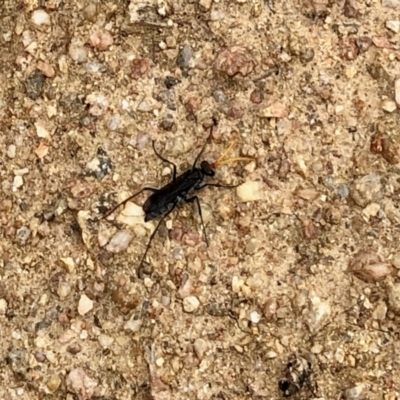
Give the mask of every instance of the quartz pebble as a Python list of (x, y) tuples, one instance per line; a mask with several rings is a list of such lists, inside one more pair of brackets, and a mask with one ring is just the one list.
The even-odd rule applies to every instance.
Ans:
[(400, 28), (400, 21), (396, 20), (389, 20), (387, 21), (386, 22), (386, 27), (392, 31), (396, 33), (398, 33)]
[(349, 263), (349, 271), (353, 273), (356, 277), (366, 282), (374, 282), (382, 280), (392, 272), (392, 268), (390, 264), (383, 262), (381, 258), (377, 254), (372, 251), (368, 250), (361, 250), (353, 257)]
[(118, 253), (123, 251), (127, 249), (129, 245), (133, 238), (133, 234), (130, 231), (126, 230), (121, 230), (116, 233), (112, 238), (109, 244), (106, 246), (106, 250), (113, 253)]
[(208, 343), (202, 338), (197, 338), (194, 342), (194, 349), (196, 354), (199, 359), (202, 359), (204, 356), (209, 347)]
[(91, 310), (93, 309), (93, 302), (89, 297), (84, 294), (85, 295), (82, 295), (79, 301), (78, 308), (78, 313), (82, 316), (83, 316)]
[(395, 82), (395, 100), (397, 105), (400, 106), (400, 79), (396, 79)]
[(194, 66), (194, 64), (193, 51), (191, 47), (187, 45), (183, 46), (179, 53), (178, 57), (176, 61), (177, 66), (181, 69), (186, 69), (195, 67)]
[(7, 308), (8, 303), (7, 302), (4, 298), (0, 299), (0, 316), (3, 315), (5, 315)]
[(200, 304), (200, 302), (197, 297), (193, 296), (187, 296), (183, 301), (183, 305), (184, 311), (189, 313), (193, 312), (199, 308)]
[(249, 320), (254, 324), (258, 324), (259, 323), (261, 319), (261, 315), (256, 311), (252, 311), (249, 316)]
[(61, 383), (62, 382), (60, 376), (55, 374), (55, 375), (50, 376), (46, 383), (46, 386), (50, 393), (52, 393), (56, 392), (59, 387), (60, 387)]
[(362, 384), (357, 384), (357, 385), (351, 388), (348, 388), (344, 393), (344, 398), (347, 400), (360, 400), (364, 399), (364, 394), (365, 396), (364, 390), (365, 392), (365, 386)]
[(257, 201), (262, 199), (263, 198), (262, 193), (262, 186), (261, 182), (255, 181), (247, 181), (238, 187), (237, 186), (236, 192), (238, 197), (240, 201), (247, 202)]
[(307, 319), (307, 323), (309, 327), (311, 332), (316, 332), (325, 325), (328, 321), (330, 317), (331, 312), (331, 308), (328, 302), (324, 302), (317, 296), (313, 295), (310, 299), (310, 302)]
[(397, 108), (396, 104), (394, 101), (387, 99), (382, 101), (382, 109), (387, 112), (390, 113), (394, 112)]
[(381, 176), (375, 173), (371, 173), (360, 178), (355, 181), (352, 186), (351, 191), (351, 197), (358, 205), (362, 207), (366, 207), (369, 203), (373, 202), (378, 203), (383, 198), (384, 194), (384, 189)]
[(18, 175), (14, 177), (13, 184), (13, 191), (15, 191), (21, 187), (22, 187), (24, 182), (22, 176)]
[(400, 0), (382, 0), (382, 6), (385, 7), (395, 9), (399, 6), (400, 2)]
[(6, 153), (9, 158), (12, 159), (15, 157), (16, 153), (16, 146), (13, 144), (9, 145), (9, 146), (7, 150), (7, 153)]
[(389, 308), (395, 313), (400, 316), (400, 283), (395, 283), (389, 288), (388, 293)]
[(32, 22), (36, 25), (38, 26), (45, 25), (50, 25), (50, 18), (49, 14), (45, 11), (41, 9), (36, 9), (38, 10), (33, 11), (31, 18)]
[(114, 338), (110, 336), (104, 334), (100, 334), (98, 338), (99, 343), (101, 346), (106, 348), (111, 346), (113, 343), (114, 342)]
[(97, 381), (88, 376), (83, 368), (76, 368), (71, 370), (66, 379), (67, 387), (74, 393), (78, 394), (83, 399), (89, 399), (94, 395), (94, 390), (98, 384)]
[(126, 323), (124, 326), (124, 329), (136, 333), (134, 332), (138, 332), (143, 323), (143, 320), (141, 319), (135, 319), (133, 315)]
[(95, 48), (102, 51), (108, 50), (112, 45), (113, 43), (113, 38), (109, 32), (105, 31), (102, 31), (91, 34), (89, 41), (90, 45)]

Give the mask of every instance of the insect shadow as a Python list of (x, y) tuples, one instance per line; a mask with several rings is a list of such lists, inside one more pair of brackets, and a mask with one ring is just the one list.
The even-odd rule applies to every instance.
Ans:
[(160, 218), (160, 219), (150, 237), (138, 268), (138, 276), (143, 278), (143, 265), (152, 242), (161, 224), (169, 214), (183, 202), (188, 203), (196, 203), (201, 222), (205, 242), (208, 246), (209, 242), (204, 224), (200, 202), (196, 193), (205, 187), (234, 188), (240, 185), (228, 185), (221, 183), (204, 183), (205, 177), (215, 177), (215, 168), (220, 165), (236, 161), (245, 161), (254, 159), (243, 157), (237, 157), (224, 160), (225, 155), (229, 152), (235, 143), (234, 141), (225, 152), (224, 151), (218, 160), (214, 163), (210, 163), (205, 160), (201, 161), (200, 166), (196, 166), (208, 143), (212, 135), (216, 123), (214, 120), (214, 125), (210, 128), (210, 133), (207, 139), (196, 158), (191, 168), (177, 176), (177, 168), (175, 164), (159, 154), (155, 147), (155, 141), (152, 142), (153, 149), (157, 157), (164, 162), (170, 164), (173, 169), (172, 181), (159, 189), (148, 187), (143, 188), (117, 205), (100, 218), (100, 220), (106, 218), (123, 205), (145, 191), (152, 192), (143, 205), (143, 210), (145, 214), (145, 222)]

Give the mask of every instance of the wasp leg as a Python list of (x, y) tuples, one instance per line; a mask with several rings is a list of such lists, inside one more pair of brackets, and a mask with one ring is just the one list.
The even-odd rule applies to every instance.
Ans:
[(141, 261), (138, 267), (138, 272), (137, 274), (139, 278), (143, 279), (144, 274), (143, 271), (143, 264), (145, 261), (146, 256), (150, 248), (152, 241), (156, 234), (161, 224), (165, 219), (175, 208), (174, 206), (173, 208), (164, 215), (161, 218), (156, 226), (155, 230), (152, 233), (150, 237), (144, 253), (142, 257)]
[(201, 185), (196, 189), (198, 190), (202, 189), (206, 187), (211, 187), (226, 188), (230, 189), (235, 188), (239, 186), (240, 186), (240, 184), (234, 185), (229, 185), (217, 183), (208, 183)]
[(197, 163), (204, 151), (206, 146), (210, 139), (212, 135), (214, 128), (218, 125), (218, 121), (214, 118), (213, 119), (213, 125), (211, 126), (209, 135), (206, 140), (202, 148), (196, 158), (192, 166), (192, 169), (195, 168)]
[(159, 191), (158, 190), (158, 189), (148, 187), (144, 187), (138, 192), (134, 194), (115, 206), (115, 207), (108, 211), (100, 218), (98, 219), (101, 220), (108, 217), (110, 215), (117, 209), (121, 206), (125, 204), (132, 199), (140, 194), (145, 191), (150, 191), (154, 193)]
[(153, 149), (157, 157), (161, 159), (163, 161), (173, 166), (173, 181), (177, 180), (176, 179), (177, 173), (177, 169), (176, 165), (172, 162), (165, 158), (157, 152), (156, 148), (155, 147), (155, 141), (152, 142)]
[(199, 200), (198, 196), (195, 196), (185, 199), (186, 202), (189, 203), (196, 201), (198, 210), (200, 216), (202, 227), (203, 232), (205, 241), (208, 247), (209, 245), (209, 243), (203, 219), (201, 206)]

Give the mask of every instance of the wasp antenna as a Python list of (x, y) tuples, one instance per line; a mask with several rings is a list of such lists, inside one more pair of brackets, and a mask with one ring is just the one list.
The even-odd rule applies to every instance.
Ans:
[(226, 156), (236, 143), (238, 141), (235, 139), (230, 145), (221, 155), (218, 159), (218, 160), (214, 162), (214, 164), (215, 166), (220, 165), (220, 164), (225, 156)]
[(214, 163), (213, 162), (213, 167), (215, 168), (221, 165), (227, 164), (238, 161), (254, 161), (254, 158), (246, 157), (234, 157), (236, 158), (225, 159), (227, 160), (218, 161)]
[(221, 165), (222, 165), (238, 161), (251, 161), (255, 160), (253, 158), (245, 157), (237, 157), (226, 159), (224, 161), (224, 158), (229, 152), (237, 142), (236, 138), (230, 145), (212, 165), (215, 168)]

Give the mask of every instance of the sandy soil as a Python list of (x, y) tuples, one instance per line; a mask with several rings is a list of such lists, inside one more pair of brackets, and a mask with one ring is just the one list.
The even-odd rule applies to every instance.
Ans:
[[(0, 232), (0, 399), (284, 399), (400, 399), (400, 290), (399, 211), (400, 174), (399, 129), (400, 79), (400, 0), (297, 0), (266, 2), (259, 0), (159, 0), (94, 2), (50, 0), (3, 0), (0, 10), (1, 31), (0, 74), (1, 161)], [(97, 220), (117, 203), (145, 186), (160, 188), (172, 179), (171, 166), (156, 158), (150, 142), (182, 172), (189, 169), (208, 137), (213, 118), (219, 120), (201, 158), (213, 162), (237, 139), (228, 156), (253, 158), (218, 166), (214, 181), (241, 185), (235, 189), (204, 188), (199, 194), (210, 245), (206, 247), (195, 203), (181, 206), (162, 222), (142, 268), (138, 267), (156, 220), (144, 223), (142, 206), (149, 193), (140, 195), (106, 219)]]

